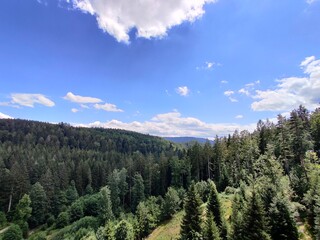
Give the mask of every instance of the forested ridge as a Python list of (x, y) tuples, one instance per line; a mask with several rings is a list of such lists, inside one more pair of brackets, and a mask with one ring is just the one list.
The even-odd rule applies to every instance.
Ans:
[[(4, 119), (0, 120), (0, 211), (0, 229), (9, 226), (2, 236), (2, 240), (28, 238), (37, 239), (142, 239), (149, 235), (160, 223), (169, 219), (177, 212), (184, 208), (180, 239), (221, 239), (225, 240), (286, 239), (303, 239), (305, 233), (315, 239), (320, 239), (320, 108), (310, 112), (302, 106), (291, 112), (287, 118), (279, 114), (277, 123), (266, 121), (258, 121), (255, 132), (242, 131), (226, 136), (216, 136), (213, 144), (209, 142), (203, 145), (196, 143), (186, 149), (160, 138), (122, 130), (91, 128), (78, 128), (65, 124), (51, 124), (32, 121)], [(229, 197), (232, 203), (230, 214), (226, 214), (221, 203), (221, 193)], [(305, 232), (298, 232), (297, 224), (304, 224)]]

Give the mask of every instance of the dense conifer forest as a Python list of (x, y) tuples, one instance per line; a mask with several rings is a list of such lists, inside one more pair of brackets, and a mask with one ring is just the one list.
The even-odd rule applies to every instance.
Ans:
[[(122, 130), (91, 128), (76, 128), (64, 123), (53, 124), (22, 120), (0, 119), (0, 239), (51, 239), (55, 240), (106, 239), (124, 240), (144, 239), (160, 224), (171, 219), (176, 213), (183, 210), (183, 216), (179, 238), (183, 240), (190, 239), (252, 240), (313, 239), (320, 240), (320, 108), (310, 112), (301, 105), (286, 117), (279, 115), (276, 123), (268, 121), (259, 121), (254, 132), (242, 131), (226, 136), (216, 136), (214, 141), (203, 144), (195, 143), (187, 147), (182, 146), (157, 137)], [(221, 195), (227, 196), (231, 204), (229, 209), (223, 208)]]

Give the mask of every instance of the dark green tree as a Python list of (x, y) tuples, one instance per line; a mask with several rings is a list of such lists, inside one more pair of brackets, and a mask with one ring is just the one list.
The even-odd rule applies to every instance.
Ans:
[(277, 197), (275, 198), (274, 198), (273, 202), (269, 211), (271, 230), (270, 232), (272, 239), (287, 240), (298, 240), (299, 236), (297, 228), (294, 220), (290, 212), (288, 206), (288, 204), (283, 198)]
[(264, 211), (262, 203), (259, 196), (256, 192), (257, 191), (253, 190), (251, 198), (250, 198), (248, 203), (247, 208), (243, 216), (244, 217), (243, 222), (244, 220), (243, 239), (246, 240), (270, 240), (271, 238), (269, 234), (267, 233), (268, 229)]
[(221, 236), (220, 238), (220, 233), (219, 229), (216, 224), (213, 217), (212, 213), (209, 213), (206, 220), (205, 224), (204, 235), (203, 233), (204, 240), (222, 240)]
[(46, 218), (47, 210), (47, 199), (46, 194), (42, 186), (39, 182), (36, 182), (32, 187), (30, 193), (31, 204), (32, 210), (32, 214), (30, 218), (30, 223), (32, 227), (34, 227), (44, 223)]
[(200, 202), (199, 197), (196, 193), (195, 189), (195, 185), (196, 184), (192, 183), (187, 193), (184, 206), (185, 214), (182, 220), (181, 227), (180, 236), (181, 240), (186, 240), (201, 239), (201, 232), (202, 234), (201, 227), (201, 221)]
[(138, 207), (139, 202), (143, 201), (145, 199), (144, 188), (144, 184), (142, 176), (138, 173), (137, 172), (134, 176), (133, 182), (132, 195), (133, 199), (132, 200), (132, 210), (134, 210), (135, 212), (137, 205)]

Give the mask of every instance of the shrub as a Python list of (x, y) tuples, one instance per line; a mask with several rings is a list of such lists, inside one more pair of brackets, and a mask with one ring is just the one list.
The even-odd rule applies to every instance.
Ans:
[(63, 212), (59, 214), (57, 219), (56, 222), (56, 227), (58, 228), (62, 228), (68, 225), (69, 223), (69, 214), (67, 212)]
[(19, 240), (23, 239), (22, 232), (22, 231), (18, 225), (14, 224), (13, 225), (9, 227), (9, 228), (3, 235), (3, 236), (2, 240)]

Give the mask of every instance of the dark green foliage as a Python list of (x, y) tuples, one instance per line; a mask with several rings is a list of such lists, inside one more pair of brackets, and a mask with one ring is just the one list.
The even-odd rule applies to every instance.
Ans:
[(112, 204), (110, 194), (111, 194), (110, 190), (107, 185), (106, 187), (101, 188), (100, 193), (101, 197), (100, 198), (100, 204), (99, 204), (101, 209), (99, 215), (102, 220), (104, 223), (114, 218), (114, 215), (112, 211)]
[(33, 240), (46, 240), (47, 239), (45, 233), (38, 233), (33, 235), (28, 239)]
[(116, 226), (115, 228), (115, 232), (114, 234), (115, 240), (132, 240), (133, 238), (133, 230), (131, 224), (125, 220), (121, 220)]
[(243, 239), (246, 240), (270, 240), (271, 238), (267, 232), (268, 232), (267, 222), (266, 221), (265, 214), (261, 200), (257, 193), (253, 189), (252, 195), (248, 203), (246, 211), (244, 212), (243, 219)]
[(14, 219), (12, 219), (16, 222), (23, 221), (21, 222), (26, 222), (30, 218), (32, 210), (31, 205), (31, 201), (29, 195), (25, 194), (20, 200), (15, 209), (14, 215)]
[(192, 183), (187, 193), (187, 194), (184, 205), (185, 214), (182, 221), (180, 235), (181, 240), (201, 239), (201, 221), (200, 202), (199, 197), (196, 193), (195, 189), (195, 185), (196, 184)]
[(7, 221), (5, 213), (4, 213), (0, 211), (0, 228), (4, 227), (7, 223)]
[(228, 235), (228, 231), (227, 224), (223, 216), (223, 213), (218, 193), (215, 185), (214, 182), (210, 181), (209, 184), (209, 197), (207, 207), (207, 216), (211, 216), (212, 215), (213, 220), (217, 226), (221, 234), (222, 239), (227, 239)]
[(288, 207), (288, 203), (282, 198), (274, 198), (273, 202), (269, 211), (270, 220), (270, 224), (271, 228), (270, 232), (272, 239), (287, 240), (298, 240), (299, 236), (297, 228), (295, 223), (293, 217), (292, 217)]
[(206, 220), (205, 225), (205, 227), (203, 237), (204, 240), (222, 240), (220, 236), (220, 232), (219, 229), (216, 224), (213, 217), (212, 213), (209, 213)]
[(87, 216), (92, 216), (96, 217), (100, 214), (101, 210), (101, 195), (98, 193), (99, 194), (89, 195), (83, 198), (84, 208), (84, 215)]
[(44, 223), (47, 211), (47, 206), (48, 208), (47, 201), (47, 197), (45, 192), (43, 188), (39, 182), (38, 182), (32, 186), (30, 193), (31, 204), (32, 212), (30, 219), (30, 223), (32, 227), (34, 227)]
[(82, 200), (78, 200), (73, 203), (72, 204), (69, 209), (69, 212), (70, 222), (74, 222), (74, 221), (78, 220), (84, 216), (84, 212), (83, 210), (84, 206), (82, 205), (84, 205)]
[(70, 221), (70, 218), (68, 212), (63, 212), (59, 214), (56, 221), (56, 227), (58, 228), (62, 228), (68, 225)]
[(139, 203), (145, 199), (144, 188), (144, 184), (142, 176), (138, 173), (137, 172), (134, 176), (133, 182), (132, 195), (132, 209), (135, 210)]
[(208, 202), (207, 207), (207, 214), (212, 214), (214, 219), (214, 220), (219, 228), (221, 228), (223, 220), (221, 219), (223, 218), (221, 210), (221, 205), (218, 193), (215, 185), (214, 182), (210, 181), (209, 183), (210, 189)]
[(76, 232), (80, 229), (83, 228), (91, 228), (96, 231), (97, 230), (99, 226), (99, 222), (97, 218), (89, 216), (86, 216), (75, 222), (71, 225), (71, 232), (75, 233)]
[(160, 207), (155, 197), (151, 197), (146, 200), (147, 201), (140, 202), (138, 206), (137, 207), (136, 213), (137, 221), (137, 225), (138, 229), (134, 229), (138, 232), (139, 238), (142, 238), (148, 236), (155, 227), (156, 227), (160, 220), (160, 216), (161, 212), (160, 211)]
[(165, 219), (170, 219), (180, 208), (181, 201), (177, 191), (174, 188), (170, 187), (169, 186), (167, 193), (165, 194), (163, 202), (161, 208), (162, 215), (162, 219), (167, 220)]
[(65, 196), (67, 201), (69, 205), (73, 203), (74, 201), (78, 199), (79, 196), (77, 190), (75, 186), (75, 183), (72, 179), (71, 184), (68, 188), (66, 192), (66, 196)]
[(13, 225), (11, 225), (8, 230), (5, 231), (3, 235), (2, 240), (21, 240), (23, 239), (22, 232), (19, 226), (15, 224)]

